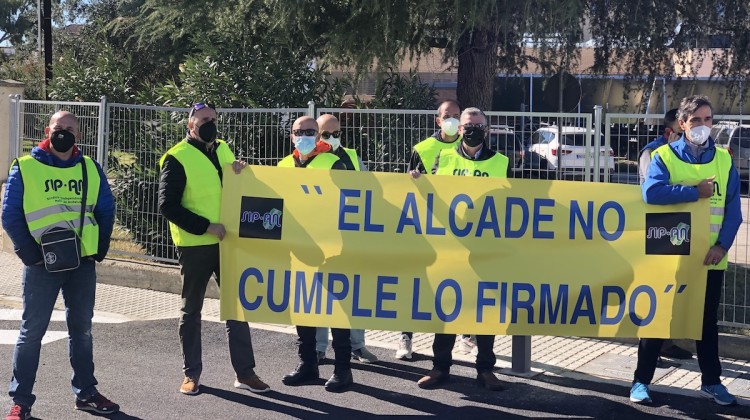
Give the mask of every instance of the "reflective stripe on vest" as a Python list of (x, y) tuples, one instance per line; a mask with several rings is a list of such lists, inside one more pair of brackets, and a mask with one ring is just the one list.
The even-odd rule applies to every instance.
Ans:
[[(732, 164), (732, 160), (727, 150), (722, 148), (716, 148), (714, 157), (711, 162), (700, 164), (686, 163), (680, 159), (669, 145), (665, 145), (656, 149), (670, 174), (670, 183), (694, 186), (706, 179), (715, 176), (714, 183), (714, 192), (710, 199), (710, 241), (711, 245), (716, 243), (724, 218), (727, 185)], [(723, 259), (717, 264), (709, 266), (709, 269), (725, 270), (728, 265), (728, 258), (726, 254)]]
[(468, 159), (461, 156), (456, 149), (440, 150), (439, 156), (438, 167), (436, 173), (438, 175), (473, 176), (503, 178), (507, 178), (508, 158), (500, 153), (496, 153), (492, 158), (486, 160), (480, 161)]
[(356, 171), (360, 171), (361, 170), (359, 162), (359, 158), (356, 152), (356, 150), (342, 147), (342, 149), (346, 152), (350, 159)]
[(414, 151), (417, 152), (427, 172), (430, 173), (436, 158), (441, 150), (453, 148), (457, 146), (461, 140), (461, 136), (459, 136), (455, 141), (448, 143), (440, 141), (434, 137), (430, 137), (420, 142), (414, 146)]
[[(305, 168), (318, 169), (326, 169), (330, 170), (332, 167), (339, 159), (338, 157), (331, 153), (321, 153), (316, 155)], [(280, 161), (277, 165), (279, 167), (296, 167), (295, 163), (294, 156), (290, 154)]]
[[(181, 201), (181, 205), (186, 209), (209, 220), (210, 223), (218, 223), (220, 216), (221, 194), (222, 186), (218, 171), (209, 158), (200, 150), (183, 139), (164, 154), (159, 162), (161, 168), (167, 155), (171, 155), (178, 160), (185, 170), (186, 182)], [(216, 236), (209, 234), (195, 235), (182, 229), (170, 221), (170, 231), (174, 243), (178, 246), (194, 246), (216, 244), (220, 241)], [(221, 167), (230, 164), (236, 160), (234, 155), (224, 140), (217, 140), (216, 153)]]
[[(23, 206), (26, 220), (30, 233), (39, 244), (42, 234), (52, 228), (72, 229), (78, 234), (80, 229), (82, 189), (82, 169), (80, 164), (64, 168), (47, 165), (38, 161), (31, 156), (24, 156), (17, 160), (19, 169), (24, 185)], [(89, 256), (98, 254), (99, 228), (93, 212), (97, 202), (101, 179), (96, 165), (91, 158), (83, 156), (86, 165), (88, 187), (84, 218), (84, 224), (81, 240), (81, 257)]]

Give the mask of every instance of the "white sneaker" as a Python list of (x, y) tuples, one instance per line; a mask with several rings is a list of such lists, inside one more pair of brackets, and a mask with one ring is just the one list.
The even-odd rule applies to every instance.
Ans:
[(459, 350), (464, 352), (473, 354), (474, 355), (478, 355), (478, 348), (474, 336), (461, 336), (459, 343)]
[(399, 343), (399, 347), (397, 351), (395, 356), (397, 359), (404, 360), (406, 359), (411, 360), (412, 356), (412, 340), (407, 334), (402, 334)]
[(377, 356), (370, 352), (365, 346), (360, 349), (351, 351), (352, 359), (357, 360), (363, 363), (374, 363), (378, 361)]

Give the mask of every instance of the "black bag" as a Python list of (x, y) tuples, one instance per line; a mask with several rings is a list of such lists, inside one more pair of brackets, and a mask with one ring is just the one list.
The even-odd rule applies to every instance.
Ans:
[(80, 264), (80, 244), (78, 239), (78, 235), (74, 230), (56, 227), (45, 232), (41, 237), (41, 244), (44, 260), (45, 269), (49, 272), (58, 272), (76, 269)]
[(87, 173), (85, 159), (82, 159), (82, 175), (83, 185), (79, 232), (78, 233), (73, 229), (57, 227), (53, 227), (42, 234), (40, 240), (45, 267), (48, 272), (59, 272), (73, 270), (80, 266), (81, 243), (80, 242), (83, 231), (87, 197)]

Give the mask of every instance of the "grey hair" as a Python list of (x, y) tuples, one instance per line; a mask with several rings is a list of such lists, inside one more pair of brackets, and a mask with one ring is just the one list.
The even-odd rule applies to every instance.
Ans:
[(465, 109), (464, 109), (462, 113), (461, 114), (460, 119), (463, 120), (465, 115), (466, 116), (474, 116), (481, 115), (484, 120), (485, 124), (487, 123), (487, 117), (484, 113), (483, 111), (478, 108), (474, 107), (469, 107)]

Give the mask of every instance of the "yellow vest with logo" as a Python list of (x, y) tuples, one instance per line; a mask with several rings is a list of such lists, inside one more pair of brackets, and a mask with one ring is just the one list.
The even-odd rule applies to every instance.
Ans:
[[(210, 223), (219, 223), (220, 213), (222, 185), (219, 173), (214, 165), (202, 151), (191, 145), (186, 140), (182, 140), (163, 155), (160, 161), (160, 169), (169, 154), (178, 160), (184, 169), (186, 177), (186, 185), (182, 196), (181, 205), (186, 209), (209, 220)], [(169, 222), (173, 242), (178, 246), (193, 246), (217, 244), (219, 240), (216, 236), (211, 234), (195, 235), (182, 229), (174, 223)], [(222, 167), (235, 161), (235, 157), (224, 140), (217, 140), (216, 151), (219, 162)]]
[(361, 169), (359, 163), (359, 158), (357, 154), (356, 150), (342, 147), (342, 149), (346, 152), (350, 159), (356, 171), (360, 171)]
[[(83, 185), (81, 164), (63, 168), (47, 165), (30, 156), (24, 156), (17, 160), (24, 186), (23, 205), (26, 220), (30, 233), (39, 244), (42, 234), (53, 227), (71, 229), (78, 234), (80, 230), (82, 190)], [(97, 202), (101, 179), (95, 163), (91, 158), (84, 156), (83, 161), (86, 165), (88, 186), (83, 229), (80, 239), (81, 247), (81, 258), (98, 254), (99, 228), (93, 212)]]
[(434, 137), (430, 137), (420, 142), (414, 146), (414, 151), (417, 152), (428, 174), (431, 170), (436, 158), (441, 150), (453, 148), (457, 146), (461, 140), (461, 136), (458, 136), (456, 140), (449, 143), (443, 142)]
[[(314, 159), (304, 168), (319, 169), (326, 169), (330, 170), (332, 167), (339, 159), (338, 157), (331, 153), (320, 153), (314, 157)], [(277, 165), (279, 167), (296, 167), (294, 157), (292, 154), (290, 154), (280, 161)]]
[[(710, 199), (710, 241), (711, 245), (716, 243), (724, 218), (727, 185), (732, 164), (732, 159), (727, 150), (722, 148), (716, 148), (714, 157), (711, 162), (700, 164), (693, 164), (682, 161), (674, 152), (669, 145), (663, 145), (656, 150), (670, 173), (670, 184), (677, 184), (693, 186), (708, 178), (715, 176), (714, 183), (714, 192)], [(709, 269), (725, 270), (728, 266), (728, 256), (726, 255), (719, 263), (709, 266)]]
[(503, 178), (507, 178), (508, 158), (500, 153), (496, 153), (492, 158), (482, 161), (472, 160), (462, 157), (456, 149), (446, 149), (440, 151), (439, 156), (438, 167), (436, 173), (438, 175), (473, 176)]

